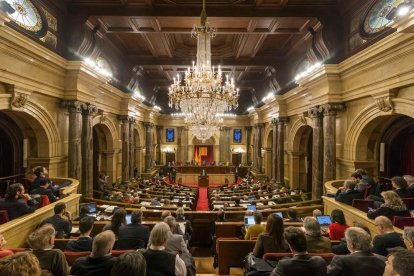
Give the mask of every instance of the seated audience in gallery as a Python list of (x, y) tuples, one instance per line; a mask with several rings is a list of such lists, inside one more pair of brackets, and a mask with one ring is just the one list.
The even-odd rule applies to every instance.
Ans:
[(294, 256), (290, 258), (284, 258), (278, 261), (277, 265), (272, 272), (271, 276), (299, 276), (303, 275), (314, 276), (319, 276), (326, 275), (327, 267), (326, 261), (322, 257), (318, 256), (311, 256), (308, 254), (306, 238), (304, 232), (300, 228), (296, 227), (289, 227), (285, 229), (283, 236)]
[(396, 247), (400, 247), (405, 248), (405, 244), (401, 234), (394, 231), (394, 228), (391, 221), (387, 217), (383, 216), (375, 217), (375, 226), (379, 229), (380, 234), (375, 236), (373, 240), (373, 245), (372, 252), (384, 256), (388, 256), (389, 250)]
[(0, 259), (0, 275), (17, 276), (42, 276), (42, 270), (40, 266), (37, 258), (32, 253), (28, 252), (22, 252)]
[(13, 255), (13, 251), (5, 249), (3, 249), (1, 248), (5, 246), (7, 242), (3, 235), (1, 233), (0, 235), (0, 258), (6, 257), (12, 255)]
[(4, 199), (0, 199), (0, 210), (6, 210), (8, 214), (9, 219), (12, 220), (26, 214), (33, 213), (36, 209), (37, 200), (31, 198), (27, 193), (26, 195), (23, 185), (19, 183), (15, 183), (10, 185), (7, 189), (6, 194)]
[(402, 249), (396, 249), (391, 252), (388, 256), (385, 269), (383, 276), (412, 276), (414, 269), (414, 251), (410, 250)]
[(414, 250), (414, 227), (405, 227), (404, 230), (403, 235), (403, 239), (407, 249)]
[(142, 253), (138, 252), (127, 252), (118, 257), (113, 264), (111, 271), (110, 276), (129, 275), (136, 275), (143, 276), (147, 275), (146, 272), (146, 261)]
[(264, 232), (265, 230), (264, 226), (262, 225), (261, 224), (263, 217), (262, 213), (259, 211), (254, 211), (253, 215), (255, 224), (248, 227), (244, 236), (244, 239), (247, 240), (253, 240), (253, 239), (258, 237), (259, 235), (260, 234)]
[(302, 222), (302, 219), (298, 218), (297, 215), (297, 211), (293, 208), (288, 208), (287, 213), (288, 217), (286, 221), (289, 222)]
[(360, 276), (366, 275), (375, 276), (382, 276), (384, 272), (386, 257), (372, 253), (371, 248), (371, 236), (365, 231), (358, 227), (351, 227), (346, 230), (345, 235), (349, 249), (352, 254), (346, 255), (335, 255), (328, 267), (328, 276), (332, 276), (341, 275), (345, 276), (349, 275)]
[(406, 180), (402, 177), (398, 176), (394, 176), (396, 177), (391, 178), (392, 185), (395, 193), (397, 193), (400, 198), (411, 198), (413, 197), (411, 193), (408, 189), (408, 184)]
[(406, 181), (407, 182), (408, 190), (410, 191), (412, 199), (413, 197), (414, 199), (414, 176), (408, 175), (404, 175), (403, 177)]
[(53, 193), (51, 189), (48, 189), (51, 183), (50, 179), (45, 177), (41, 177), (38, 182), (39, 186), (40, 187), (32, 189), (30, 193), (32, 195), (47, 195), (50, 203), (56, 202), (59, 198), (56, 197)]
[(333, 240), (339, 240), (345, 236), (345, 230), (349, 227), (346, 223), (345, 218), (343, 211), (338, 209), (334, 209), (331, 214), (331, 216), (332, 224), (330, 225), (328, 230), (330, 239)]
[(368, 211), (368, 215), (367, 213), (368, 218), (373, 219), (379, 216), (384, 216), (388, 217), (391, 221), (393, 220), (394, 216), (406, 217), (410, 217), (411, 216), (410, 212), (396, 192), (392, 191), (385, 191), (387, 192), (382, 192), (381, 194), (384, 200), (384, 203), (380, 205), (379, 209)]
[(39, 166), (35, 168), (34, 169), (34, 173), (35, 177), (33, 181), (29, 187), (29, 192), (30, 194), (32, 190), (35, 189), (39, 188), (40, 184), (40, 180), (43, 178), (46, 178), (48, 175), (48, 171), (45, 167)]
[(351, 180), (348, 180), (344, 181), (343, 186), (338, 189), (335, 195), (335, 200), (349, 205), (353, 205), (352, 204), (353, 199), (362, 199), (363, 197), (363, 193), (357, 190), (355, 190), (356, 186), (355, 182)]
[(64, 253), (59, 249), (53, 249), (54, 245), (55, 235), (55, 231), (54, 227), (50, 224), (45, 224), (35, 231), (29, 235), (28, 239), (28, 243), (33, 253), (39, 261), (41, 268), (49, 272), (55, 276), (61, 276), (68, 275), (68, 264), (65, 257)]
[(115, 241), (115, 234), (111, 231), (107, 230), (98, 234), (93, 240), (92, 251), (90, 255), (78, 258), (75, 262), (71, 268), (70, 275), (95, 276), (97, 275), (102, 276), (109, 276), (111, 273), (112, 267), (115, 262), (117, 258), (111, 255), (112, 251)]
[(92, 251), (92, 244), (93, 240), (90, 236), (90, 234), (94, 226), (94, 221), (95, 221), (93, 217), (87, 216), (88, 217), (83, 217), (79, 222), (79, 229), (80, 235), (78, 239), (74, 240), (70, 240), (66, 245), (65, 251), (73, 252)]
[(124, 225), (119, 226), (118, 234), (117, 249), (124, 250), (131, 249), (135, 249), (146, 248), (148, 244), (149, 237), (150, 231), (148, 226), (142, 224), (143, 214), (141, 210), (134, 210), (131, 215), (131, 223)]
[(266, 228), (264, 232), (259, 235), (255, 244), (253, 251), (254, 256), (259, 257), (257, 258), (262, 258), (264, 254), (269, 253), (283, 253), (289, 250), (284, 238), (283, 239), (284, 226), (283, 219), (275, 214), (270, 214), (267, 218)]
[(118, 236), (119, 230), (120, 227), (127, 224), (126, 217), (126, 213), (125, 209), (121, 208), (120, 208), (116, 210), (113, 216), (112, 215), (111, 223), (108, 224), (104, 226), (103, 231), (110, 230), (116, 235), (114, 236)]
[(153, 206), (161, 206), (162, 204), (161, 205), (161, 201), (160, 197), (156, 197), (152, 199), (150, 205)]
[(54, 206), (54, 215), (48, 218), (47, 218), (41, 222), (40, 226), (47, 224), (51, 224), (54, 228), (56, 231), (56, 238), (64, 238), (65, 236), (69, 236), (72, 229), (71, 219), (71, 215), (70, 214), (66, 209), (66, 204), (62, 202), (58, 203)]
[(155, 225), (151, 232), (149, 241), (150, 245), (148, 249), (140, 251), (145, 257), (147, 264), (147, 275), (168, 275), (185, 276), (187, 273), (186, 266), (183, 260), (177, 255), (166, 251), (165, 248), (168, 239), (171, 233), (170, 228), (167, 223), (161, 222)]
[(303, 222), (303, 226), (305, 230), (305, 235), (307, 243), (307, 248), (308, 252), (313, 253), (327, 253), (331, 252), (331, 242), (329, 238), (327, 237), (322, 236), (321, 229), (321, 227), (318, 221), (313, 217), (305, 217), (304, 221)]

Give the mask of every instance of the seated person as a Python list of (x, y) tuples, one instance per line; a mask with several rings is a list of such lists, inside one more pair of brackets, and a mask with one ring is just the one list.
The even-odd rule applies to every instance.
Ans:
[(117, 236), (118, 236), (119, 229), (122, 225), (126, 225), (126, 213), (125, 209), (121, 208), (120, 208), (116, 210), (113, 216), (112, 215), (111, 223), (108, 224), (104, 226), (103, 231), (110, 230)]
[(99, 233), (94, 239), (92, 247), (92, 251), (91, 255), (78, 258), (73, 265), (70, 272), (71, 275), (94, 276), (98, 275), (101, 276), (109, 276), (111, 272), (112, 267), (117, 258), (112, 256), (111, 254), (115, 241), (115, 236), (113, 232), (109, 230)]
[(165, 222), (160, 222), (155, 225), (151, 232), (149, 241), (150, 245), (149, 249), (141, 251), (145, 258), (147, 263), (147, 275), (168, 275), (185, 276), (187, 273), (186, 266), (183, 260), (179, 256), (169, 252), (165, 251), (165, 247), (169, 236), (171, 232), (169, 227)]
[(0, 199), (0, 210), (6, 210), (8, 214), (9, 219), (12, 220), (26, 214), (33, 213), (36, 209), (37, 201), (33, 199), (27, 194), (24, 193), (24, 189), (23, 185), (19, 183), (9, 185), (7, 189), (6, 194), (4, 199)]
[(9, 250), (2, 250), (1, 248), (7, 243), (3, 235), (1, 233), (0, 236), (0, 258), (6, 257), (14, 254), (13, 251)]
[(94, 224), (94, 218), (89, 216), (82, 218), (79, 222), (79, 228), (80, 236), (77, 240), (73, 240), (69, 241), (66, 245), (65, 251), (76, 252), (92, 251), (92, 244), (93, 240), (90, 236), (90, 234), (93, 228)]
[(381, 205), (377, 210), (369, 211), (367, 215), (369, 219), (374, 219), (379, 216), (384, 216), (388, 217), (391, 221), (393, 220), (394, 216), (411, 217), (410, 211), (407, 208), (402, 200), (398, 195), (398, 194), (393, 191), (385, 191), (387, 192), (382, 192), (381, 194), (384, 200), (384, 204)]
[[(345, 237), (341, 239), (340, 238), (340, 243), (335, 245), (332, 245), (332, 253), (334, 253), (336, 255), (348, 255), (350, 252), (347, 246), (347, 241)], [(358, 227), (362, 229), (368, 233), (371, 237), (371, 234), (369, 228), (362, 224), (355, 222), (353, 222), (353, 227)]]
[(127, 252), (118, 257), (114, 263), (111, 270), (111, 276), (128, 275), (137, 275), (142, 276), (146, 275), (146, 261), (143, 255), (139, 252)]
[(303, 224), (303, 226), (305, 230), (305, 234), (307, 242), (307, 248), (308, 252), (313, 253), (327, 253), (331, 252), (331, 242), (329, 238), (325, 237), (322, 236), (321, 231), (321, 227), (318, 221), (313, 217), (305, 217)]
[(38, 182), (39, 187), (31, 190), (31, 195), (36, 195), (34, 194), (43, 195), (47, 195), (50, 203), (52, 203), (58, 200), (60, 198), (55, 197), (55, 196), (51, 190), (47, 188), (50, 186), (50, 179), (45, 177), (44, 178), (40, 178), (40, 179)]
[(142, 214), (143, 214), (141, 210), (134, 210), (131, 215), (131, 223), (119, 227), (118, 235), (117, 248), (121, 250), (132, 249), (146, 248), (148, 244), (149, 236), (150, 231), (148, 226), (142, 224)]
[(254, 238), (258, 237), (259, 235), (260, 234), (265, 231), (265, 229), (263, 225), (261, 225), (261, 220), (262, 222), (263, 217), (262, 213), (260, 211), (256, 211), (253, 213), (255, 225), (252, 225), (248, 227), (244, 237), (245, 240), (251, 240)]
[(336, 194), (335, 195), (335, 200), (349, 205), (353, 205), (352, 204), (353, 199), (362, 199), (363, 197), (363, 192), (362, 192), (355, 190), (356, 186), (354, 182), (350, 180), (346, 180), (345, 182), (344, 180), (343, 186), (338, 189)]
[(32, 253), (28, 252), (21, 252), (14, 255), (3, 258), (0, 259), (0, 275), (17, 276), (42, 276), (42, 271), (40, 267), (38, 259)]
[(315, 276), (326, 275), (327, 265), (325, 261), (322, 257), (318, 256), (310, 256), (307, 251), (307, 243), (305, 235), (301, 229), (297, 227), (289, 227), (285, 229), (283, 236), (294, 256), (291, 258), (286, 258), (279, 260), (276, 266), (271, 275), (272, 276), (280, 276), (284, 275), (289, 276), (302, 276), (300, 275)]
[(394, 176), (396, 177), (391, 178), (392, 186), (394, 188), (394, 192), (398, 194), (400, 198), (412, 198), (413, 196), (409, 190), (408, 189), (408, 184), (406, 180), (402, 177), (398, 176)]
[(160, 197), (156, 197), (152, 199), (150, 205), (153, 206), (160, 206), (162, 205), (160, 201), (161, 201)]
[(329, 227), (329, 231), (328, 229), (330, 239), (333, 240), (339, 240), (345, 236), (345, 230), (349, 227), (346, 223), (344, 215), (342, 210), (336, 209), (332, 211), (331, 216), (332, 223)]
[(296, 212), (295, 208), (288, 208), (287, 215), (288, 213), (288, 219), (285, 221), (290, 222), (302, 222), (302, 219), (298, 218), (297, 215), (297, 210)]
[(28, 236), (28, 243), (32, 249), (32, 253), (36, 256), (39, 261), (41, 268), (48, 271), (55, 276), (68, 275), (68, 264), (65, 257), (64, 253), (59, 249), (53, 249), (55, 236), (55, 231), (54, 227), (50, 224), (46, 224), (41, 227)]
[(90, 211), (88, 207), (86, 206), (82, 206), (80, 209), (80, 213), (78, 217), (73, 220), (76, 221), (80, 221), (82, 218), (87, 217), (94, 218), (92, 219), (97, 220), (96, 217), (88, 215), (90, 214)]
[(414, 227), (405, 227), (404, 230), (403, 235), (403, 239), (407, 249), (413, 250), (414, 248)]
[(54, 215), (51, 217), (47, 218), (41, 222), (40, 226), (47, 224), (51, 224), (54, 228), (56, 231), (56, 238), (62, 238), (65, 236), (69, 236), (72, 229), (70, 213), (66, 211), (66, 204), (62, 202), (58, 203), (54, 206)]
[(184, 240), (182, 235), (176, 234), (173, 233), (174, 230), (177, 224), (175, 219), (173, 216), (169, 216), (164, 219), (164, 221), (170, 228), (172, 234), (168, 239), (165, 247), (167, 252), (170, 252), (175, 254), (188, 253), (189, 253), (187, 246)]
[(393, 250), (388, 256), (383, 276), (412, 276), (414, 269), (414, 251), (401, 249), (402, 250)]
[(396, 247), (400, 247), (405, 248), (405, 244), (403, 240), (402, 235), (394, 231), (394, 228), (391, 221), (387, 217), (383, 216), (378, 216), (380, 217), (375, 218), (375, 225), (380, 230), (380, 234), (375, 236), (373, 240), (373, 245), (372, 252), (386, 257), (388, 254), (388, 250)]
[(253, 252), (254, 256), (259, 257), (257, 258), (262, 258), (264, 254), (269, 253), (283, 253), (288, 251), (288, 247), (283, 237), (284, 226), (283, 225), (283, 219), (275, 214), (270, 214), (267, 218), (266, 230), (258, 236)]
[(34, 169), (34, 174), (36, 177), (32, 183), (29, 188), (29, 192), (30, 194), (32, 190), (35, 189), (39, 188), (40, 184), (40, 180), (43, 178), (46, 178), (48, 175), (48, 171), (45, 167), (39, 166)]
[(181, 207), (176, 210), (176, 221), (179, 223), (183, 223), (184, 221), (185, 225), (184, 238), (185, 240), (189, 240), (193, 232), (192, 226), (190, 221), (186, 219), (185, 214), (184, 208)]
[(346, 230), (345, 235), (347, 242), (348, 248), (352, 254), (346, 255), (335, 255), (328, 267), (328, 276), (335, 275), (362, 275), (383, 276), (385, 265), (385, 257), (371, 253), (371, 236), (365, 231), (358, 227), (351, 227)]

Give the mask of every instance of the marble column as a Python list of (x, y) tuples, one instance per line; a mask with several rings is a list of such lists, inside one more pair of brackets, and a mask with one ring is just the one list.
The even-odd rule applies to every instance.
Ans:
[(156, 159), (161, 165), (162, 161), (161, 149), (162, 139), (163, 131), (164, 127), (162, 126), (156, 126), (157, 139), (156, 154)]
[(256, 131), (256, 170), (258, 173), (262, 173), (262, 158), (262, 140), (264, 123), (259, 123), (255, 125)]
[(315, 107), (310, 109), (309, 114), (313, 121), (313, 135), (312, 158), (312, 198), (320, 198), (323, 193), (323, 155), (324, 151), (323, 148), (324, 144), (323, 137), (323, 115), (320, 111), (319, 107)]
[(82, 163), (81, 148), (82, 121), (82, 109), (87, 106), (82, 102), (74, 100), (70, 100), (68, 101), (64, 101), (60, 104), (63, 108), (67, 108), (69, 113), (69, 124), (68, 128), (69, 132), (68, 143), (68, 177), (76, 179), (81, 181), (81, 169)]
[(284, 154), (285, 132), (285, 127), (288, 121), (288, 117), (279, 117), (277, 120), (277, 144), (276, 157), (277, 161), (276, 174), (276, 182), (283, 184), (284, 184), (284, 161), (285, 157)]
[(184, 129), (184, 158), (183, 162), (185, 162), (189, 161), (188, 156), (188, 143), (189, 145), (188, 130), (189, 130), (186, 126)]
[(271, 122), (272, 122), (272, 145), (273, 143), (272, 150), (272, 171), (271, 169), (272, 174), (272, 176), (271, 174), (272, 179), (276, 179), (277, 169), (277, 128), (277, 119), (275, 118), (273, 118)]
[(93, 181), (94, 177), (93, 164), (93, 116), (97, 111), (97, 106), (89, 104), (84, 104), (82, 111), (82, 137), (81, 141), (82, 159), (82, 164), (81, 191), (84, 196), (93, 196)]
[(122, 116), (118, 116), (121, 123), (121, 128), (122, 150), (122, 181), (129, 181), (130, 177), (130, 159), (129, 161), (130, 155), (130, 127), (129, 118), (126, 114)]
[(150, 122), (145, 122), (144, 125), (146, 135), (145, 144), (145, 150), (146, 148), (145, 155), (145, 170), (146, 172), (150, 172), (152, 167), (152, 130), (153, 124), (149, 123)]
[(251, 133), (252, 127), (248, 126), (250, 127), (245, 127), (246, 143), (246, 162), (248, 166), (251, 161), (250, 151), (251, 145)]
[(182, 163), (183, 163), (182, 154), (182, 148), (183, 150), (182, 141), (182, 135), (184, 128), (185, 127), (177, 127), (177, 144), (176, 161)]
[(133, 178), (135, 177), (134, 173), (135, 167), (135, 135), (134, 128), (136, 120), (132, 117), (130, 117), (128, 118), (129, 124), (129, 178)]
[(324, 143), (323, 179), (323, 183), (332, 180), (336, 179), (336, 118), (337, 112), (343, 110), (343, 104), (324, 104), (320, 108), (324, 115), (323, 120), (323, 130), (324, 135), (323, 139)]

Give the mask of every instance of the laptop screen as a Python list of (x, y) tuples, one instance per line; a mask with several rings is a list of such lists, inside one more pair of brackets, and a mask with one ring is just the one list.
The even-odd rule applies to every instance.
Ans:
[(275, 212), (276, 213), (273, 213), (281, 218), (283, 218), (283, 212)]
[(256, 205), (247, 205), (247, 210), (256, 211)]
[(96, 213), (97, 211), (97, 207), (95, 206), (97, 206), (96, 202), (92, 202), (90, 203), (80, 204), (79, 209), (80, 207), (79, 213), (83, 213), (81, 212), (83, 208), (85, 208), (89, 211), (86, 213)]
[(331, 224), (332, 224), (332, 223), (331, 219), (329, 215), (322, 215), (320, 216), (316, 216), (317, 221), (318, 221), (321, 226), (327, 226)]
[(254, 217), (252, 216), (245, 216), (244, 219), (245, 225), (248, 226), (253, 225), (255, 224), (254, 219)]
[(257, 199), (254, 197), (250, 197), (249, 196), (248, 201), (255, 201)]
[(127, 224), (130, 224), (131, 222), (131, 214), (127, 214), (126, 216), (126, 220)]

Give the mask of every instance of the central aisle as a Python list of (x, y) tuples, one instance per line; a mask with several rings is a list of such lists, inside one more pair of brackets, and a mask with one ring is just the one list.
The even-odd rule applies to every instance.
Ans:
[(209, 209), (208, 199), (207, 192), (207, 187), (199, 187), (199, 191), (197, 205), (196, 210), (199, 211), (208, 211)]

